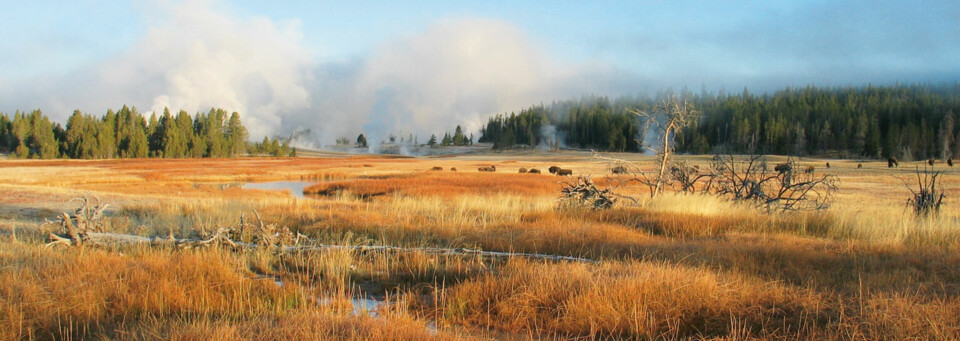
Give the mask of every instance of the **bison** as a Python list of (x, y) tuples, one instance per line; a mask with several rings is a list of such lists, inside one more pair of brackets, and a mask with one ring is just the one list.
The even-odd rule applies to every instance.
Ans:
[(530, 174), (541, 174), (541, 171), (538, 169), (531, 169), (527, 172)]
[(858, 163), (857, 166), (858, 169), (861, 169), (862, 167), (862, 163)]
[(456, 167), (451, 167), (450, 170), (451, 172), (455, 172), (457, 171)]
[(792, 166), (788, 163), (784, 163), (780, 164), (777, 164), (774, 169), (779, 173), (784, 173), (792, 171)]
[(947, 164), (948, 166), (953, 167), (953, 163), (952, 158), (948, 158), (947, 160)]
[(568, 176), (572, 175), (572, 170), (568, 169), (558, 169), (556, 173), (556, 175), (561, 176)]
[(526, 173), (529, 171), (525, 168), (519, 168), (519, 173)]
[(815, 166), (811, 166), (813, 165), (809, 166), (804, 169), (804, 173), (809, 174), (810, 174), (814, 173), (815, 169)]
[(560, 169), (560, 167), (556, 166), (552, 166), (548, 168), (549, 173), (553, 174), (557, 174), (557, 173)]
[(433, 171), (442, 171), (443, 169), (442, 167), (436, 166), (431, 169)]
[(830, 163), (828, 162), (826, 162), (825, 167), (829, 169), (830, 167)]
[(896, 157), (889, 157), (887, 161), (888, 161), (888, 168), (899, 167), (899, 162)]
[(626, 167), (622, 165), (620, 165), (613, 167), (611, 170), (613, 174), (623, 174), (627, 173), (627, 171)]
[(496, 170), (495, 166), (493, 165), (492, 165), (488, 167), (480, 167), (477, 169), (481, 172), (495, 172)]
[(933, 166), (934, 166), (934, 159), (928, 159), (927, 162), (928, 165)]

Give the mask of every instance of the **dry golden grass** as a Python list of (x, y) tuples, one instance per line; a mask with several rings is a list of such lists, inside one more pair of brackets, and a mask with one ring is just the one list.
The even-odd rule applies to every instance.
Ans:
[[(945, 168), (946, 209), (937, 218), (917, 219), (904, 205), (913, 168), (887, 169), (885, 164), (831, 160), (832, 169), (821, 168), (823, 160), (803, 159), (800, 164), (841, 178), (837, 202), (826, 212), (770, 213), (710, 196), (670, 194), (648, 200), (644, 186), (627, 186), (617, 190), (641, 198), (642, 206), (620, 205), (605, 211), (556, 209), (556, 199), (563, 177), (517, 173), (517, 169), (563, 166), (606, 185), (607, 166), (584, 153), (539, 154), (508, 152), (497, 154), (415, 159), (370, 157), (192, 160), (2, 161), (0, 169), (0, 339), (91, 338), (158, 339), (397, 339), (501, 337), (859, 339), (955, 339), (960, 333), (960, 213), (953, 198), (960, 195), (960, 170)], [(43, 220), (76, 206), (66, 201), (89, 192), (112, 204), (106, 220), (108, 231), (149, 235), (197, 236), (218, 227), (236, 225), (242, 214), (251, 220), (255, 209), (269, 222), (281, 223), (327, 244), (463, 247), (588, 257), (604, 261), (601, 265), (503, 261), (409, 253), (368, 254), (346, 251), (285, 255), (217, 251), (46, 249), (39, 247), (49, 226), (38, 227)], [(241, 190), (238, 182), (302, 179), (319, 182), (310, 190), (328, 194), (299, 200), (279, 191)], [(347, 298), (367, 295), (393, 301), (378, 317), (350, 316)], [(622, 154), (648, 170), (653, 158)], [(683, 156), (689, 163), (708, 166), (709, 156)], [(497, 165), (497, 173), (479, 173), (477, 167)], [(441, 327), (436, 334), (425, 327), (429, 320)], [(330, 298), (339, 304), (318, 304), (317, 297)], [(262, 275), (284, 281), (280, 287)]]

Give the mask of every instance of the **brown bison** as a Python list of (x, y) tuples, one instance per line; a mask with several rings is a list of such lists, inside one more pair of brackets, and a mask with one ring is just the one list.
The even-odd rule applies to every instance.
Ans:
[(495, 172), (496, 170), (495, 166), (493, 165), (492, 165), (488, 167), (480, 167), (477, 169), (481, 172)]
[(451, 166), (450, 171), (455, 172), (457, 171), (456, 167), (452, 167)]
[(625, 166), (621, 165), (617, 165), (611, 169), (611, 172), (614, 174), (623, 174), (627, 173), (627, 170)]
[(552, 166), (548, 168), (549, 173), (553, 174), (557, 174), (557, 173), (560, 169), (560, 167), (556, 166)]
[(443, 169), (442, 167), (436, 166), (431, 169), (433, 171), (442, 171)]
[(888, 161), (888, 168), (899, 167), (899, 162), (896, 157), (889, 157), (887, 161)]
[(541, 174), (541, 171), (538, 169), (531, 169), (527, 172), (530, 174)]
[(928, 165), (930, 166), (934, 166), (934, 159), (928, 159), (927, 162)]
[(862, 167), (862, 163), (858, 163), (857, 166), (858, 169), (861, 169)]
[(774, 169), (779, 173), (784, 173), (792, 171), (792, 166), (788, 163), (784, 163), (780, 164), (777, 164)]
[(525, 168), (519, 168), (519, 173), (526, 173), (529, 171)]
[(830, 167), (830, 163), (828, 162), (826, 162), (825, 167), (829, 169)]
[(804, 169), (804, 173), (809, 174), (810, 174), (814, 173), (815, 169), (815, 166), (811, 166), (813, 165), (809, 166)]
[(572, 170), (568, 169), (558, 169), (556, 173), (556, 175), (561, 176), (568, 176), (572, 175)]
[(948, 166), (953, 167), (953, 163), (952, 158), (948, 158), (947, 160), (947, 164)]

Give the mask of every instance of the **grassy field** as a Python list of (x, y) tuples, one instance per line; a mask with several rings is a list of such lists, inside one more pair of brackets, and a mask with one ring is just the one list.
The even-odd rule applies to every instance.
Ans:
[[(516, 152), (437, 157), (324, 157), (233, 159), (58, 161), (0, 160), (0, 339), (355, 339), (359, 340), (580, 338), (623, 339), (960, 339), (960, 208), (960, 170), (943, 166), (947, 204), (940, 216), (917, 219), (906, 205), (917, 162), (888, 170), (886, 163), (833, 160), (801, 159), (800, 164), (840, 178), (840, 189), (833, 205), (824, 211), (773, 213), (712, 196), (667, 193), (651, 201), (641, 185), (616, 190), (642, 199), (640, 206), (621, 201), (609, 210), (559, 209), (557, 198), (565, 178), (544, 174), (518, 174), (518, 168), (546, 170), (554, 164), (591, 177), (605, 185), (609, 165), (584, 152), (536, 153)], [(345, 250), (277, 254), (265, 251), (237, 252), (224, 249), (45, 247), (46, 235), (56, 227), (43, 222), (78, 207), (73, 198), (90, 194), (111, 205), (104, 222), (106, 231), (147, 236), (195, 237), (259, 213), (264, 221), (285, 225), (320, 244), (463, 248), (586, 257), (599, 263), (554, 262), (441, 255), (422, 252), (364, 252)], [(282, 180), (310, 181), (308, 198), (296, 198), (283, 191), (241, 189), (244, 183)], [(644, 169), (654, 169), (653, 157), (622, 154)], [(688, 163), (708, 167), (710, 156), (679, 156)], [(355, 308), (365, 297), (380, 302), (370, 311)], [(477, 171), (494, 164), (495, 174)]]

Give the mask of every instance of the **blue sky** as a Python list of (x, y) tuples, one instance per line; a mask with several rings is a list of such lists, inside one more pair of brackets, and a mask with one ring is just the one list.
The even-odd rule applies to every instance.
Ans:
[(127, 103), (147, 112), (166, 106), (193, 112), (214, 106), (240, 111), (256, 125), (255, 134), (279, 134), (297, 127), (311, 126), (325, 142), (341, 132), (363, 130), (371, 117), (385, 117), (376, 108), (394, 108), (391, 120), (397, 130), (428, 133), (462, 121), (475, 130), (487, 114), (518, 110), (525, 105), (590, 94), (615, 96), (649, 93), (671, 87), (764, 91), (810, 84), (823, 86), (955, 81), (960, 79), (960, 1), (597, 1), (518, 2), (498, 1), (455, 2), (231, 1), (2, 1), (0, 14), (0, 113), (39, 108), (59, 120), (78, 108), (95, 114)]

